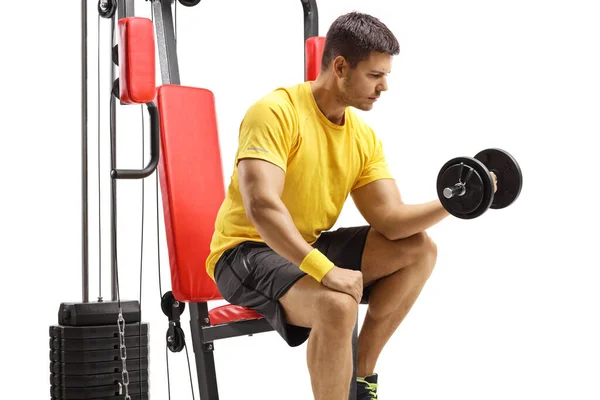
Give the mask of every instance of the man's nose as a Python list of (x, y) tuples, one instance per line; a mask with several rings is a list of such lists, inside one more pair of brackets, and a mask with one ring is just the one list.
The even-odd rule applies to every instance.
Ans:
[(388, 86), (386, 78), (383, 78), (382, 81), (377, 87), (378, 92), (388, 91)]

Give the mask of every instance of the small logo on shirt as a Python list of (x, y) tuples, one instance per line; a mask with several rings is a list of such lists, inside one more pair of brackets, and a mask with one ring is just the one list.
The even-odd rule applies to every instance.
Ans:
[(259, 151), (263, 152), (268, 153), (269, 151), (265, 149), (255, 147), (251, 147), (246, 150), (252, 150)]

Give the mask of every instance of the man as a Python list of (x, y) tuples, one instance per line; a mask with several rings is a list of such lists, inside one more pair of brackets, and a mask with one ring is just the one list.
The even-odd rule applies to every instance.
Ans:
[[(368, 301), (368, 309), (358, 340), (358, 400), (377, 399), (376, 362), (386, 343), (408, 313), (430, 275), (436, 261), (436, 246), (424, 231), (449, 215), (438, 200), (416, 205), (403, 204), (396, 183), (388, 170), (381, 142), (372, 130), (352, 109), (369, 110), (387, 88), (386, 77), (391, 71), (392, 57), (400, 53), (398, 41), (384, 24), (372, 16), (354, 12), (339, 17), (328, 30), (322, 60), (322, 68), (317, 80), (270, 92), (250, 107), (241, 124), (234, 172), (216, 221), (207, 270), (224, 298), (231, 303), (254, 309), (265, 317), (290, 346), (298, 346), (308, 339), (307, 360), (315, 400), (347, 400), (352, 372), (351, 340), (359, 303)], [(369, 225), (328, 231), (335, 223), (349, 194)]]

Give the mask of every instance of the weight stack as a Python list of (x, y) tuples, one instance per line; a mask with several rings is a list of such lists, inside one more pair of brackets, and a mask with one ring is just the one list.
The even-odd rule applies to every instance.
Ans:
[[(62, 303), (59, 310), (58, 325), (52, 325), (49, 330), (50, 342), (50, 400), (121, 400), (125, 398), (125, 389), (122, 376), (123, 364), (121, 357), (118, 319), (119, 311), (117, 302), (100, 302), (96, 303)], [(125, 325), (126, 368), (129, 376), (128, 392), (132, 400), (149, 400), (149, 325), (140, 321), (140, 307), (137, 301), (120, 301)]]

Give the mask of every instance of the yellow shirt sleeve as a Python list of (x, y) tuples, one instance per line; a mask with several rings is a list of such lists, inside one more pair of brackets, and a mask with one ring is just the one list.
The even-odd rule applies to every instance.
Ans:
[(252, 105), (248, 110), (240, 126), (238, 150), (236, 162), (244, 158), (253, 158), (262, 159), (276, 165), (286, 172), (288, 157), (293, 147), (297, 130), (295, 114), (292, 104), (281, 97), (270, 96), (262, 99)]
[(353, 186), (351, 190), (355, 190), (367, 184), (377, 180), (387, 178), (394, 179), (392, 174), (390, 172), (381, 140), (375, 136), (374, 132), (371, 131), (372, 137), (371, 137), (373, 145), (370, 153), (364, 167)]

